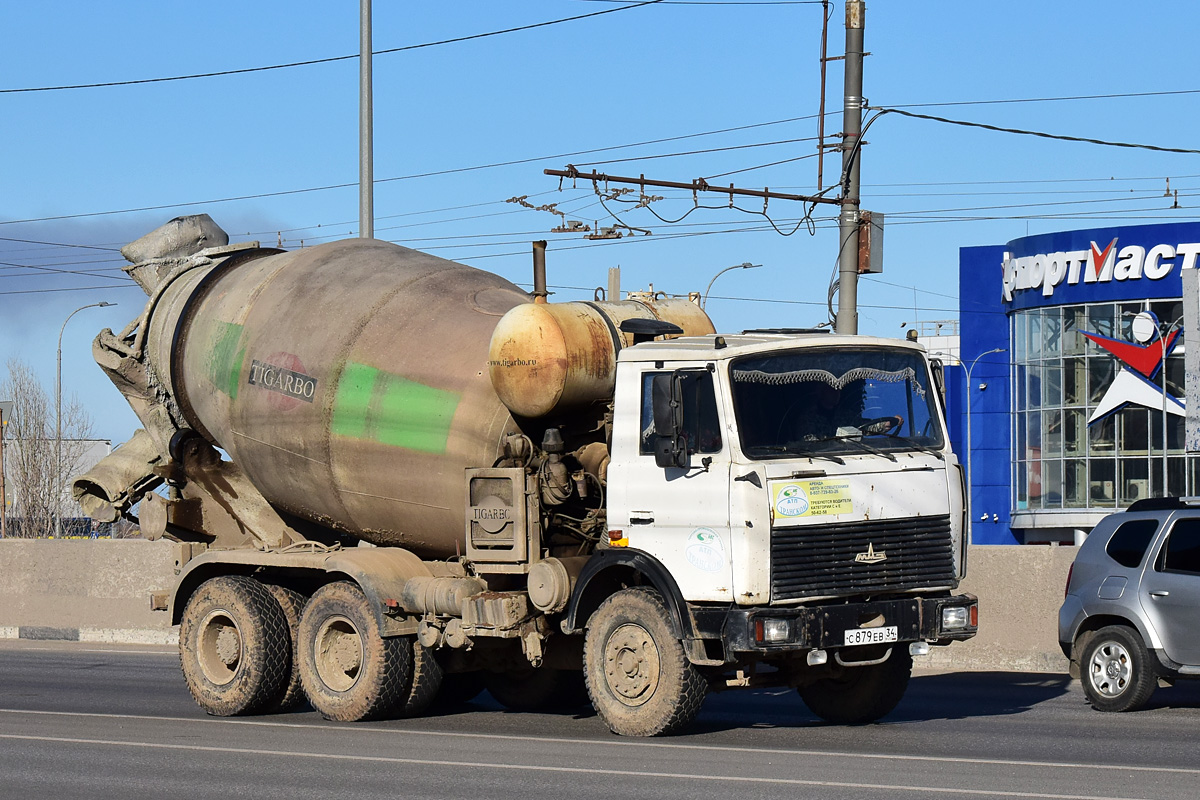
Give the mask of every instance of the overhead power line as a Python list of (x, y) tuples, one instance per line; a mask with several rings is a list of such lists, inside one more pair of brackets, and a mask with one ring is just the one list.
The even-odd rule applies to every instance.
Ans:
[(1171, 96), (1200, 94), (1200, 89), (1172, 90), (1163, 91), (1066, 96), (985, 100), (936, 102), (930, 103), (893, 104), (890, 108), (922, 108), (1010, 104), (1108, 99), (1118, 99)]
[(967, 127), (971, 127), (1000, 132), (1044, 138), (1054, 140), (1096, 144), (1106, 146), (1185, 154), (1200, 154), (1200, 150), (1134, 143), (1118, 142), (1092, 138), (1055, 134), (1044, 132), (998, 126), (982, 123), (959, 120), (911, 112), (892, 107), (873, 107), (880, 115), (892, 113), (908, 117)]
[[(0, 93), (23, 93), (113, 87), (168, 82), (260, 72), (358, 59), (359, 54), (348, 55), (256, 67), (175, 76), (96, 83), (8, 89), (0, 89)], [(488, 32), (375, 51), (371, 55), (380, 55), (414, 50), (468, 41), (540, 28), (633, 9), (663, 2), (665, 0), (642, 0), (644, 1), (595, 12)]]
[[(468, 172), (579, 156), (702, 137), (808, 120), (817, 115), (807, 115), (779, 120), (757, 123), (620, 145), (594, 148), (588, 150), (534, 157), (378, 179), (374, 183), (393, 182)], [(204, 200), (181, 202), (141, 207), (13, 220), (0, 220), (0, 225), (29, 223), (143, 212), (285, 196), (331, 190), (358, 187), (358, 182), (353, 182)]]

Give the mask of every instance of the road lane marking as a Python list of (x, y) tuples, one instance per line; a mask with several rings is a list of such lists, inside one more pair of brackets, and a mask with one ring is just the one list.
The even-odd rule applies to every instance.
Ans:
[(628, 748), (644, 748), (762, 754), (773, 756), (795, 756), (953, 764), (1032, 767), (1200, 775), (1200, 769), (1176, 767), (956, 757), (770, 748), (693, 744), (612, 738), (606, 739), (569, 738), (442, 731), (427, 731), (373, 727), (368, 724), (349, 726), (314, 723), (297, 723), (244, 719), (171, 717), (167, 716), (17, 709), (0, 708), (0, 714), (24, 714), (28, 715), (152, 721), (318, 730), (325, 729), (346, 732), (413, 736), (482, 739), (544, 744), (574, 744)]
[(818, 787), (845, 789), (860, 789), (999, 797), (1028, 798), (1035, 800), (1150, 800), (1107, 795), (1073, 795), (1022, 791), (830, 781), (750, 776), (735, 776), (558, 766), (460, 761), (260, 749), (150, 742), (11, 734), (0, 734), (0, 739), (78, 745), (90, 745), (259, 756), (288, 757), (349, 762), (447, 767), (459, 770), (466, 768), (491, 769), (505, 771), (539, 772), (626, 777)]

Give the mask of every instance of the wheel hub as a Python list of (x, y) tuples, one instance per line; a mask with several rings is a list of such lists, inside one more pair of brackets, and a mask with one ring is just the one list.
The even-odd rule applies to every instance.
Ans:
[(240, 638), (236, 630), (231, 627), (223, 627), (216, 636), (216, 653), (219, 660), (224, 664), (231, 667), (237, 662), (240, 656)]
[(197, 661), (201, 671), (206, 679), (214, 685), (221, 686), (228, 684), (233, 680), (240, 665), (240, 659), (242, 650), (241, 635), (236, 623), (231, 614), (223, 609), (215, 609), (206, 615), (199, 625)]
[(318, 631), (315, 643), (315, 658), (318, 676), (333, 691), (344, 692), (351, 688), (358, 679), (364, 659), (362, 637), (352, 621), (341, 615), (326, 620)]
[(660, 658), (658, 649), (649, 633), (639, 625), (625, 624), (620, 627), (609, 637), (605, 647), (605, 673), (608, 685), (620, 700), (631, 706), (641, 705), (651, 698), (658, 686), (660, 670)]
[(1090, 679), (1095, 690), (1101, 695), (1109, 698), (1116, 697), (1123, 693), (1129, 685), (1132, 675), (1131, 659), (1127, 650), (1118, 642), (1107, 642), (1095, 651), (1090, 666)]

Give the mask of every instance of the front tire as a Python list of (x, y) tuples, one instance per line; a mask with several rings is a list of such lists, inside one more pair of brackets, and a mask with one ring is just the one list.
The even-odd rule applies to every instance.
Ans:
[(913, 657), (905, 650), (895, 645), (885, 662), (868, 666), (844, 667), (841, 675), (820, 679), (798, 689), (801, 699), (812, 712), (829, 723), (840, 725), (858, 725), (872, 723), (893, 711), (904, 695), (911, 675)]
[(1080, 664), (1080, 675), (1085, 695), (1092, 707), (1099, 711), (1114, 712), (1135, 711), (1145, 705), (1157, 687), (1157, 674), (1151, 662), (1151, 656), (1138, 634), (1125, 626), (1109, 626), (1096, 631), (1083, 648)]
[(269, 590), (255, 579), (239, 576), (225, 576), (208, 580), (198, 587), (186, 604), (180, 624), (180, 657), (182, 670), (190, 692), (202, 709), (214, 716), (232, 716), (260, 713), (284, 695), (290, 670), (290, 639), (285, 616), (279, 604)]
[(691, 724), (698, 714), (707, 690), (706, 681), (686, 657), (681, 643), (672, 632), (667, 622), (671, 615), (659, 592), (646, 588), (632, 588), (619, 591), (604, 601), (588, 621), (584, 645), (584, 671), (587, 689), (595, 709), (614, 733), (629, 736), (652, 736), (673, 733)]
[(383, 637), (369, 602), (357, 584), (342, 581), (326, 585), (316, 592), (305, 607), (299, 628), (300, 673), (303, 689), (313, 707), (327, 719), (348, 722), (391, 718), (402, 712), (411, 690), (413, 674), (412, 637)]

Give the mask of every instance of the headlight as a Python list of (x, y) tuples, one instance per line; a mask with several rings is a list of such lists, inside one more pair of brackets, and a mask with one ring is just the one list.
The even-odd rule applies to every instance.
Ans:
[(791, 627), (790, 620), (779, 618), (757, 618), (755, 622), (755, 631), (756, 639), (761, 643), (780, 643), (789, 641), (791, 637)]
[(969, 624), (970, 616), (970, 608), (963, 606), (955, 607), (943, 607), (942, 612), (941, 629), (944, 631), (959, 630), (967, 628)]

